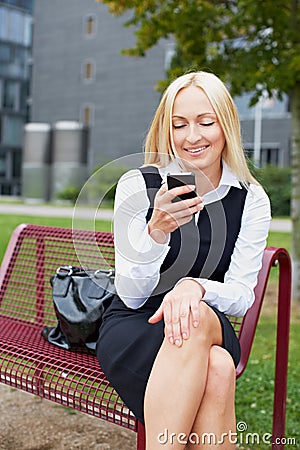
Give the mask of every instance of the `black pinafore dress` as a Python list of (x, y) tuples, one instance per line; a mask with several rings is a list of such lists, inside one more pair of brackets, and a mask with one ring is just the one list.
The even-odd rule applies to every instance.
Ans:
[[(181, 278), (186, 276), (207, 278), (222, 282), (230, 263), (231, 256), (240, 228), (242, 215), (247, 192), (245, 188), (239, 189), (231, 186), (229, 193), (222, 199), (206, 206), (200, 213), (197, 227), (194, 221), (181, 227), (171, 234), (170, 249), (162, 265), (160, 282), (147, 302), (140, 308), (135, 310), (127, 307), (120, 298), (116, 295), (104, 314), (96, 350), (98, 360), (103, 371), (110, 382), (128, 407), (143, 424), (144, 422), (143, 405), (146, 386), (153, 364), (164, 337), (164, 324), (163, 320), (155, 324), (149, 324), (148, 320), (158, 308), (164, 296), (175, 284)], [(215, 308), (209, 305), (216, 313), (222, 326), (223, 346), (231, 355), (236, 367), (240, 358), (240, 346), (234, 330), (226, 316)], [(155, 194), (160, 187), (162, 179), (157, 169), (153, 167), (140, 168), (146, 183), (150, 206), (147, 216), (147, 222), (151, 216)]]

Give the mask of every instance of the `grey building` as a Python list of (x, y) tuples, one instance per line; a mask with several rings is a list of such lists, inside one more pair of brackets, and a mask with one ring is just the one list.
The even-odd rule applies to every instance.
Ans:
[(116, 18), (109, 13), (107, 6), (92, 0), (35, 0), (35, 19), (33, 45), (32, 110), (31, 122), (44, 122), (52, 124), (58, 121), (78, 121), (90, 127), (88, 162), (90, 169), (101, 163), (129, 154), (141, 151), (144, 137), (160, 98), (160, 93), (155, 90), (156, 81), (165, 77), (165, 65), (171, 50), (167, 43), (163, 42), (150, 51), (145, 58), (132, 58), (121, 55), (121, 50), (133, 46), (135, 39), (132, 29), (123, 28), (124, 18)]
[[(122, 26), (130, 16), (117, 18), (109, 14), (107, 6), (92, 0), (35, 0), (33, 50), (32, 102), (31, 121), (49, 124), (55, 128), (56, 123), (62, 121), (76, 121), (89, 127), (88, 165), (89, 171), (98, 165), (142, 150), (143, 141), (160, 98), (160, 93), (155, 90), (157, 80), (165, 78), (165, 70), (174, 51), (172, 42), (163, 40), (146, 54), (146, 58), (131, 58), (120, 54), (122, 49), (134, 46), (135, 38), (133, 30)], [(287, 101), (261, 102), (256, 108), (248, 109), (248, 95), (246, 95), (236, 100), (241, 119), (243, 136), (246, 150), (260, 164), (274, 163), (282, 166), (290, 164), (290, 116), (287, 110)]]
[(28, 88), (30, 76), (30, 69), (32, 17), (33, 0), (0, 0), (0, 195), (19, 195), (21, 187), (21, 158), (23, 134), (23, 126), (28, 118)]
[(248, 108), (250, 94), (235, 99), (238, 109), (241, 122), (242, 132), (244, 147), (250, 157), (254, 159), (257, 165), (263, 167), (268, 164), (276, 165), (282, 167), (290, 165), (291, 157), (291, 114), (289, 111), (288, 97), (284, 95), (283, 100), (273, 99), (262, 99), (252, 108)]

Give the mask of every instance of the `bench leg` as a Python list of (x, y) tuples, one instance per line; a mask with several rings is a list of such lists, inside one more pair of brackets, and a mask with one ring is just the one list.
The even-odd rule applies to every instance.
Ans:
[(284, 450), (286, 407), (287, 381), (288, 373), (288, 359), (289, 337), (290, 313), (290, 276), (289, 267), (286, 260), (283, 257), (283, 261), (279, 260), (280, 266), (280, 270), (278, 300), (276, 351), (275, 379), (274, 394), (273, 420), (272, 441), (272, 450)]
[(137, 427), (137, 450), (145, 450), (145, 429), (144, 425), (140, 422), (138, 420)]

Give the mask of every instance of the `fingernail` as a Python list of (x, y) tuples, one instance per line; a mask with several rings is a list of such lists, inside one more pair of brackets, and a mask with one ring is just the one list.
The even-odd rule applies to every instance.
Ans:
[(185, 333), (182, 333), (182, 335), (183, 339), (187, 339), (187, 333), (183, 332)]
[(169, 342), (172, 344), (174, 344), (174, 340), (173, 337), (169, 337)]
[(181, 344), (181, 340), (180, 339), (176, 339), (175, 341), (175, 345), (178, 346), (182, 345)]
[(194, 321), (193, 324), (194, 327), (196, 327), (200, 324), (199, 323), (198, 321)]

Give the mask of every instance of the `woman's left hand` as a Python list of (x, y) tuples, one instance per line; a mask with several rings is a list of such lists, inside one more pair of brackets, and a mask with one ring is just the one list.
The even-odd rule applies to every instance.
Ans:
[(152, 315), (148, 321), (149, 323), (153, 324), (158, 322), (164, 318), (165, 326), (165, 335), (171, 344), (176, 344), (179, 348), (182, 344), (184, 340), (189, 339), (191, 323), (196, 328), (199, 324), (200, 315), (199, 310), (199, 304), (203, 297), (205, 290), (201, 284), (191, 279), (186, 279), (180, 283), (167, 294), (165, 296), (158, 310)]

